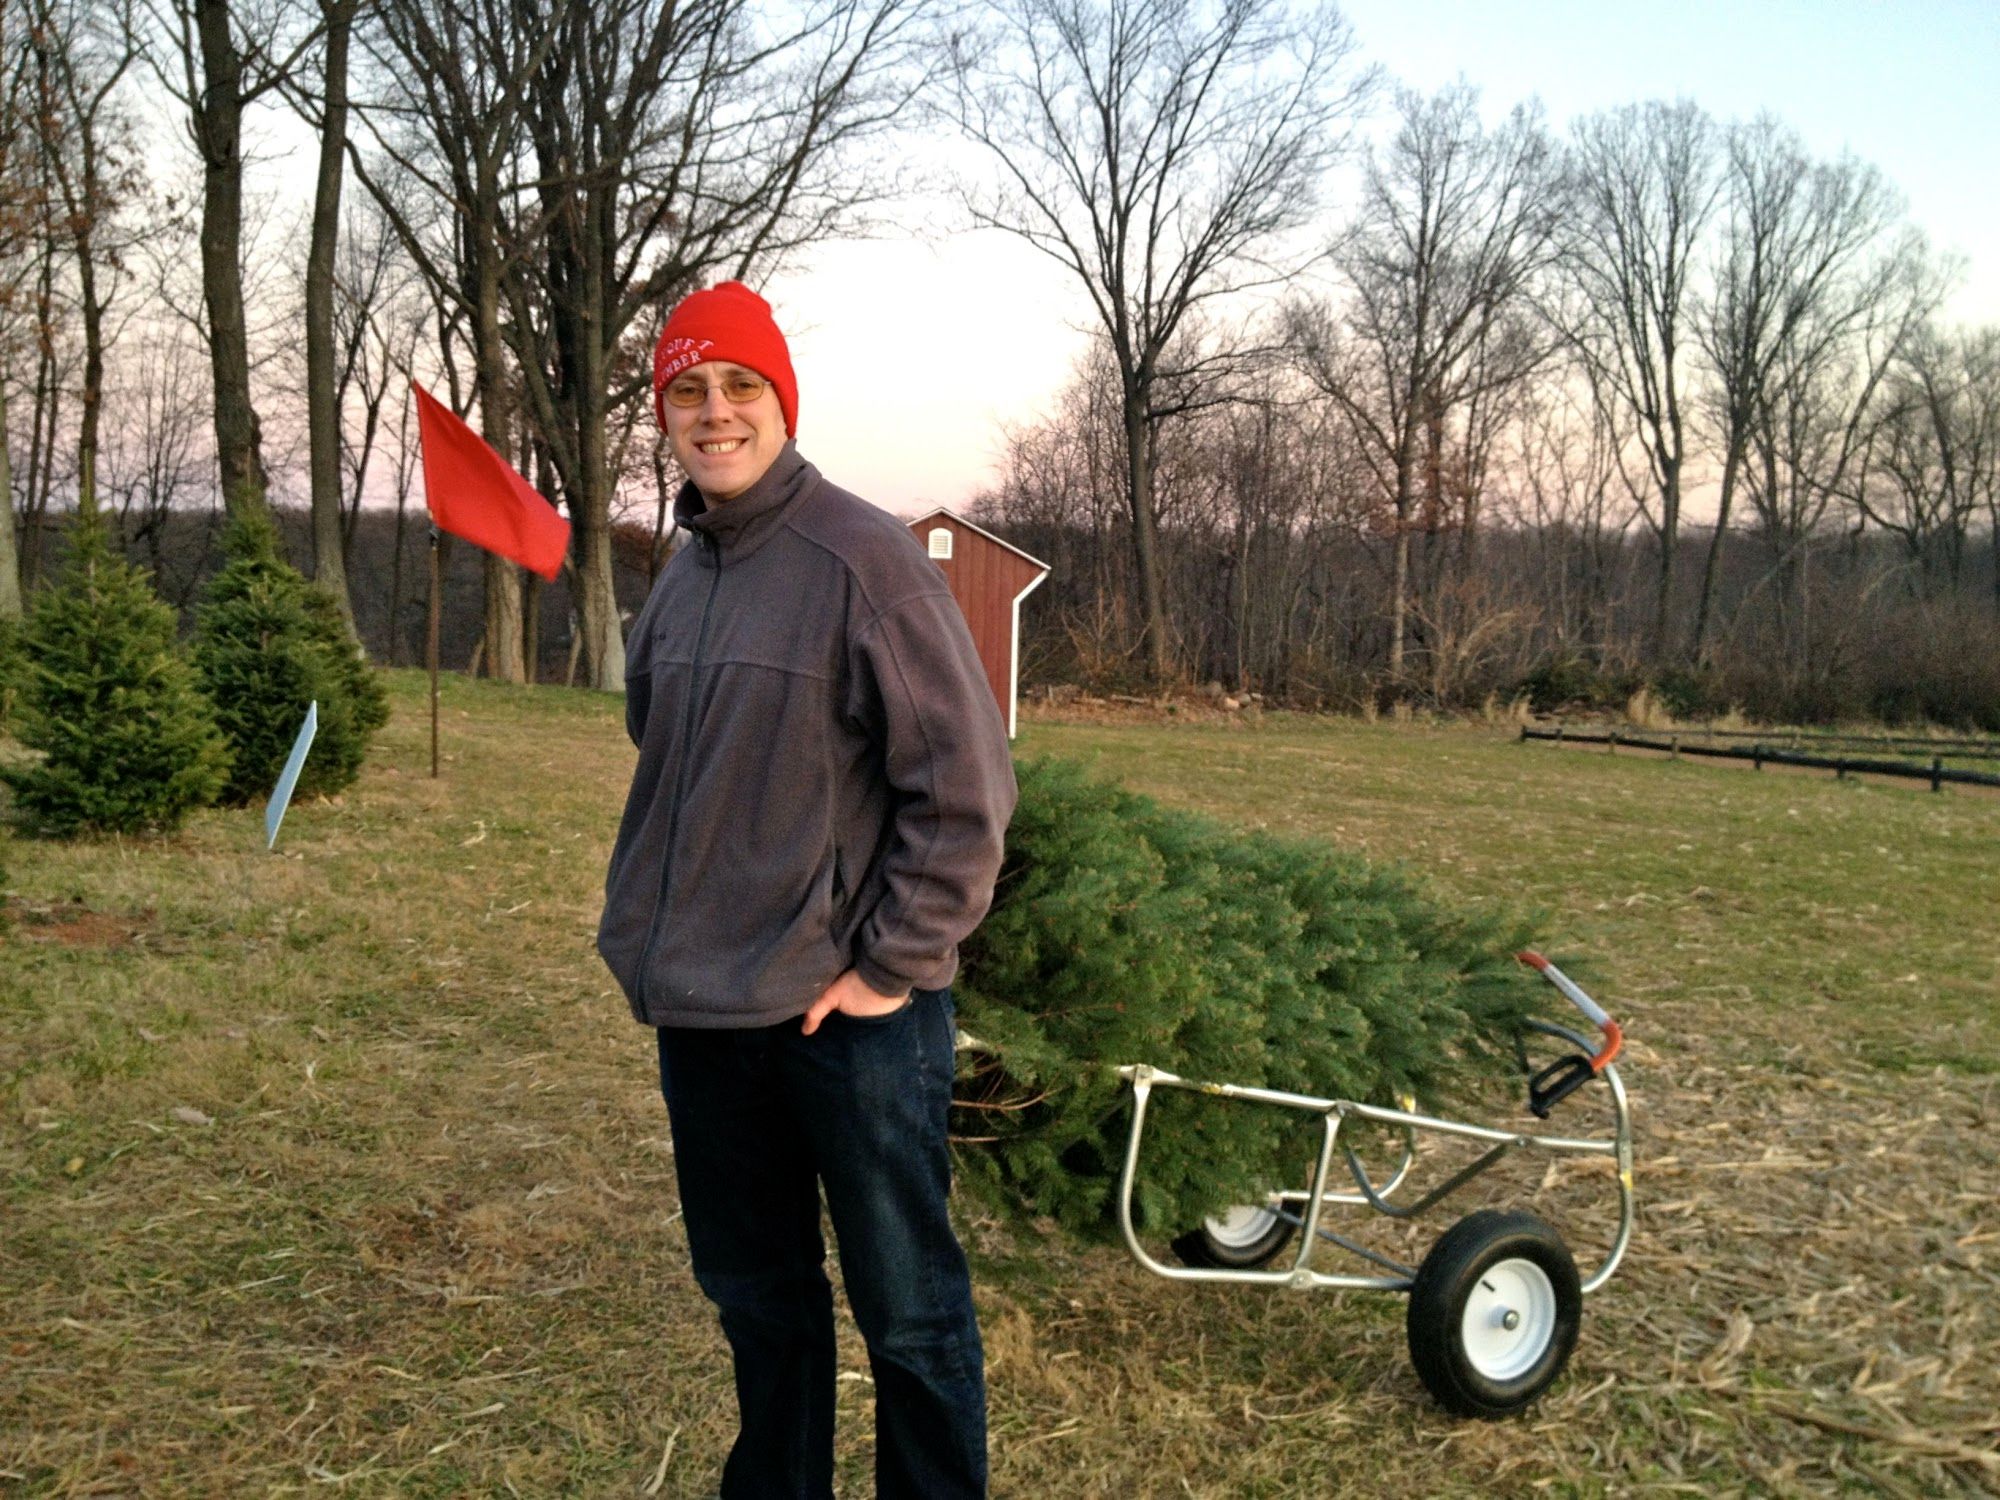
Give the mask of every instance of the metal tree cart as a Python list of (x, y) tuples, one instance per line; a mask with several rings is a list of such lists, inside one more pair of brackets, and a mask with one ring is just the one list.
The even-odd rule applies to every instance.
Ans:
[[(1620, 1027), (1589, 995), (1540, 954), (1518, 956), (1552, 983), (1602, 1035), (1597, 1043), (1559, 1023), (1531, 1019), (1530, 1031), (1574, 1050), (1528, 1076), (1528, 1107), (1538, 1121), (1580, 1093), (1608, 1098), (1614, 1127), (1609, 1138), (1576, 1137), (1479, 1125), (1388, 1107), (1237, 1085), (1190, 1081), (1143, 1063), (1118, 1070), (1133, 1086), (1134, 1107), (1119, 1190), (1119, 1220), (1127, 1245), (1144, 1268), (1168, 1279), (1295, 1288), (1400, 1292), (1408, 1294), (1407, 1334), (1413, 1364), (1425, 1386), (1444, 1408), (1462, 1416), (1498, 1418), (1520, 1411), (1561, 1374), (1578, 1340), (1583, 1297), (1606, 1284), (1624, 1256), (1635, 1224), (1629, 1099), (1614, 1063), (1623, 1043)], [(1231, 1207), (1173, 1243), (1185, 1265), (1173, 1266), (1148, 1253), (1135, 1230), (1132, 1204), (1149, 1101), (1156, 1089), (1176, 1089), (1318, 1116), (1323, 1127), (1310, 1186), (1271, 1192), (1263, 1202)], [(1481, 1209), (1462, 1217), (1437, 1238), (1418, 1266), (1409, 1265), (1322, 1225), (1327, 1208), (1359, 1208), (1397, 1220), (1409, 1220), (1435, 1207), (1516, 1151), (1613, 1159), (1620, 1214), (1609, 1250), (1596, 1268), (1583, 1277), (1561, 1235), (1543, 1219), (1526, 1211)], [(1419, 1197), (1405, 1195), (1422, 1136), (1454, 1137), (1486, 1146), (1482, 1154)], [(1350, 1121), (1388, 1126), (1401, 1134), (1401, 1158), (1378, 1183), (1342, 1133)], [(1375, 1274), (1318, 1270), (1312, 1261), (1324, 1243), (1379, 1267)], [(1289, 1266), (1272, 1266), (1295, 1233), (1300, 1241)], [(1336, 1156), (1343, 1162), (1352, 1187), (1335, 1185)]]

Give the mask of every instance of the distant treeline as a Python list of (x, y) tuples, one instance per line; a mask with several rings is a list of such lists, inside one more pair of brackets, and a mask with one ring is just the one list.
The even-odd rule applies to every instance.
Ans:
[[(1166, 607), (1181, 675), (1300, 707), (1352, 710), (1398, 697), (1449, 710), (1524, 699), (1536, 710), (1622, 710), (1643, 687), (1659, 708), (1691, 722), (1738, 711), (1760, 722), (1818, 724), (1866, 720), (2000, 731), (2000, 611), (1989, 539), (1975, 535), (1952, 586), (1930, 583), (1893, 538), (1872, 530), (1825, 538), (1802, 555), (1787, 593), (1770, 549), (1747, 533), (1724, 536), (1717, 567), (1718, 630), (1699, 666), (1650, 659), (1659, 545), (1650, 535), (1594, 535), (1560, 523), (1494, 525), (1477, 535), (1424, 536), (1417, 542), (1405, 672), (1399, 685), (1388, 672), (1393, 554), (1387, 539), (1352, 526), (1243, 525), (1227, 513), (1165, 526), (1159, 536)], [(1050, 578), (1022, 607), (1022, 684), (1076, 683), (1100, 690), (1139, 691), (1148, 679), (1129, 598), (1130, 542), (1114, 511), (1096, 528), (1017, 515), (992, 497), (977, 513), (983, 524), (1052, 566)], [(1712, 531), (1684, 530), (1670, 607), (1681, 620), (1693, 617)]]
[[(1645, 653), (1659, 563), (1651, 537), (1582, 537), (1564, 526), (1507, 524), (1488, 529), (1468, 551), (1463, 537), (1425, 538), (1418, 547), (1421, 607), (1413, 611), (1405, 696), (1447, 710), (1524, 699), (1537, 710), (1622, 710), (1643, 687), (1661, 709), (1692, 721), (1739, 711), (1761, 722), (1819, 724), (1863, 720), (2000, 731), (2000, 591), (1986, 538), (1967, 550), (1955, 588), (1929, 590), (1893, 540), (1873, 531), (1829, 538), (1809, 553), (1804, 586), (1787, 607), (1773, 589), (1773, 559), (1750, 535), (1725, 537), (1717, 585), (1726, 626), (1703, 667), (1648, 665)], [(1387, 700), (1389, 550), (1384, 539), (1337, 528), (1220, 530), (1181, 521), (1161, 532), (1167, 602), (1183, 676), (1302, 708), (1351, 711)], [(1130, 564), (1122, 529), (1010, 518), (989, 500), (976, 518), (1053, 569), (1022, 610), (1024, 690), (1060, 683), (1123, 692), (1149, 687), (1122, 585)], [(349, 580), (359, 635), (372, 660), (387, 665), (423, 664), (428, 604), (428, 527), (419, 516), (399, 526), (393, 512), (360, 511), (349, 544)], [(127, 557), (152, 569), (158, 590), (191, 630), (194, 607), (217, 561), (222, 512), (175, 511), (138, 530), (107, 519)], [(447, 671), (481, 670), (485, 567), (479, 550), (444, 537), (440, 660)], [(586, 681), (571, 665), (576, 633), (567, 577), (527, 580), (524, 615), (533, 625), (532, 679), (543, 684)], [(653, 573), (651, 528), (635, 520), (617, 528), (614, 563), (621, 617), (628, 621), (644, 601)], [(1687, 531), (1675, 607), (1691, 611), (1710, 534)], [(292, 559), (310, 564), (310, 515), (298, 508), (274, 512)], [(49, 519), (47, 565), (59, 566), (70, 516)]]

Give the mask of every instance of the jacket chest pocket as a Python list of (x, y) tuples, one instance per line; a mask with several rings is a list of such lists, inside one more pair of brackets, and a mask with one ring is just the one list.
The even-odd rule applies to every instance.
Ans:
[(697, 634), (701, 602), (697, 598), (671, 613), (664, 612), (653, 628), (649, 654), (655, 663), (684, 665), (693, 662), (697, 644)]

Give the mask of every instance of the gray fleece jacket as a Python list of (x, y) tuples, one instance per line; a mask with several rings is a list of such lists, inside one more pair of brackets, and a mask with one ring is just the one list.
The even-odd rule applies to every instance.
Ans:
[(956, 947), (988, 910), (1016, 790), (1004, 729), (962, 616), (942, 575), (901, 521), (829, 483), (789, 445), (750, 491), (710, 509), (691, 484), (677, 498), (675, 519), (693, 535), (663, 569), (627, 640), (627, 722), (640, 755), (609, 866), (598, 948), (642, 1023), (703, 1028), (756, 1027), (798, 1016), (848, 966), (881, 994), (943, 987), (956, 973)]

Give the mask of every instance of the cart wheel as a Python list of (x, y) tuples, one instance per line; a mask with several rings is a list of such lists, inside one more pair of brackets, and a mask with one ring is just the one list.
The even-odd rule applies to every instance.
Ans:
[(1235, 1205), (1203, 1220), (1201, 1225), (1172, 1241), (1172, 1248), (1185, 1265), (1200, 1268), (1223, 1269), (1248, 1269), (1263, 1266), (1277, 1255), (1291, 1239), (1295, 1226), (1266, 1205)]
[(1437, 1241), (1421, 1265), (1410, 1292), (1406, 1329), (1413, 1363), (1423, 1383), (1440, 1404), (1457, 1415), (1491, 1419), (1513, 1414), (1537, 1398), (1564, 1369), (1579, 1335), (1582, 1296), (1573, 1257), (1556, 1231), (1542, 1219), (1526, 1212), (1481, 1210), (1456, 1223)]

